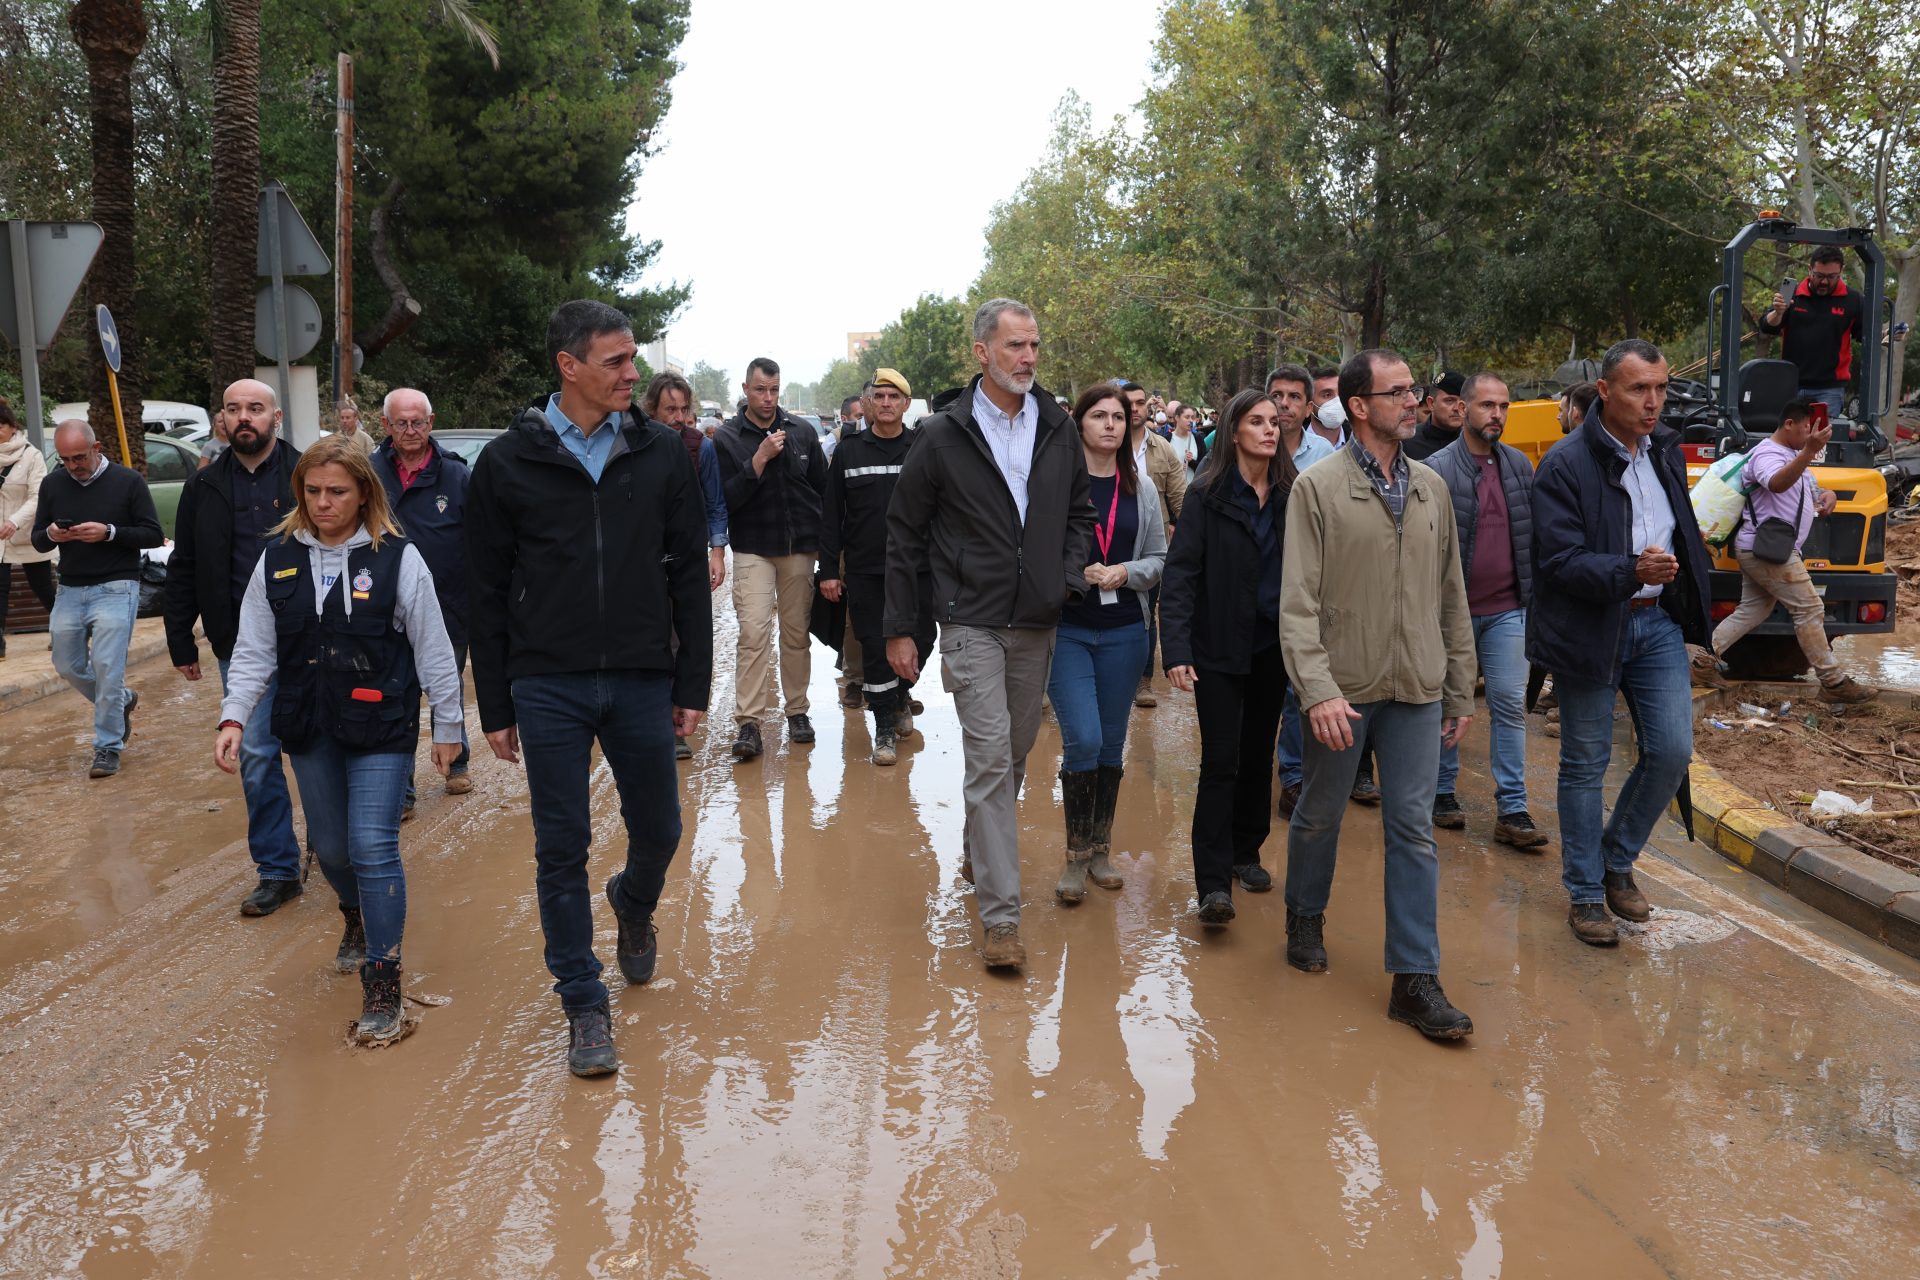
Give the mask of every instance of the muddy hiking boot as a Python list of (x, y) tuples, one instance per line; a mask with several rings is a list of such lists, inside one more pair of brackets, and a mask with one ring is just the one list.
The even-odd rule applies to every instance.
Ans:
[(363, 990), (363, 1011), (354, 1028), (354, 1038), (358, 1043), (374, 1045), (388, 1043), (398, 1038), (404, 1031), (401, 965), (396, 961), (364, 961), (360, 967)]
[(1116, 766), (1100, 766), (1095, 771), (1096, 780), (1090, 838), (1089, 880), (1103, 889), (1116, 890), (1123, 887), (1125, 879), (1110, 865), (1111, 832), (1124, 770)]
[(1607, 908), (1616, 916), (1637, 923), (1646, 923), (1650, 918), (1650, 906), (1634, 880), (1632, 872), (1607, 872), (1602, 876)]
[(1437, 793), (1432, 808), (1432, 823), (1436, 828), (1455, 829), (1463, 829), (1466, 825), (1466, 816), (1454, 793)]
[(1067, 771), (1060, 772), (1066, 833), (1066, 858), (1065, 867), (1055, 889), (1057, 899), (1066, 903), (1079, 903), (1085, 896), (1091, 859), (1097, 792), (1099, 784), (1097, 770)]
[(251, 893), (242, 901), (241, 912), (244, 916), (259, 917), (272, 914), (286, 903), (302, 894), (303, 888), (299, 880), (261, 879)]
[(444, 792), (449, 795), (461, 795), (468, 794), (474, 789), (470, 773), (467, 769), (451, 770), (444, 781)]
[(1689, 672), (1691, 682), (1695, 687), (1732, 688), (1735, 683), (1727, 677), (1725, 664), (1703, 648), (1690, 647), (1691, 653)]
[(1371, 774), (1361, 774), (1357, 778), (1350, 794), (1351, 801), (1364, 806), (1376, 806), (1380, 804), (1382, 797)]
[(112, 776), (118, 773), (120, 766), (120, 752), (99, 747), (92, 752), (88, 774), (91, 779), (98, 779)]
[(898, 705), (894, 716), (893, 731), (896, 738), (903, 740), (912, 737), (915, 731), (913, 712), (910, 705), (903, 699)]
[(1548, 843), (1548, 836), (1537, 829), (1528, 811), (1520, 810), (1498, 816), (1494, 829), (1495, 840), (1520, 849), (1538, 849)]
[(799, 744), (813, 743), (816, 739), (816, 733), (808, 715), (803, 713), (788, 717), (788, 737), (791, 742)]
[(998, 924), (987, 927), (981, 953), (985, 965), (989, 968), (1022, 968), (1026, 963), (1026, 953), (1020, 938), (1017, 924)]
[(898, 716), (896, 706), (882, 694), (868, 701), (868, 709), (872, 712), (874, 721), (873, 742), (870, 761), (874, 766), (891, 766), (897, 762)]
[(618, 887), (624, 874), (624, 870), (610, 878), (605, 888), (606, 897), (616, 916), (617, 928), (617, 962), (622, 973), (630, 985), (641, 985), (652, 979), (657, 963), (657, 932), (649, 916), (642, 916), (623, 911), (619, 904)]
[(862, 710), (865, 700), (863, 686), (858, 682), (851, 681), (843, 687), (840, 704), (843, 708), (849, 710)]
[(1199, 921), (1205, 925), (1218, 927), (1224, 926), (1232, 921), (1236, 914), (1230, 893), (1226, 891), (1214, 891), (1205, 895), (1198, 907), (1197, 914)]
[(1150, 678), (1141, 681), (1136, 691), (1134, 706), (1138, 708), (1152, 708), (1157, 707), (1157, 699), (1152, 690)]
[(1823, 684), (1819, 693), (1819, 698), (1824, 701), (1835, 703), (1858, 703), (1876, 699), (1880, 692), (1878, 688), (1855, 681), (1851, 676), (1843, 676), (1838, 682), (1831, 684)]
[(603, 1003), (584, 1009), (567, 1011), (569, 1030), (568, 1070), (576, 1077), (589, 1078), (611, 1074), (617, 1070), (618, 1064), (612, 1038), (609, 1005)]
[(1271, 891), (1273, 884), (1271, 874), (1257, 861), (1233, 865), (1233, 875), (1243, 888), (1250, 892), (1262, 893)]
[(731, 754), (737, 762), (745, 762), (756, 758), (762, 754), (764, 748), (758, 723), (750, 722), (741, 723), (737, 728), (736, 736), (730, 748)]
[(1575, 903), (1570, 906), (1569, 924), (1572, 931), (1579, 940), (1593, 946), (1612, 946), (1617, 944), (1619, 939), (1617, 927), (1602, 903)]
[(1460, 1040), (1471, 1034), (1474, 1028), (1469, 1017), (1449, 1002), (1436, 976), (1422, 973), (1394, 975), (1388, 1010), (1388, 1018), (1414, 1027), (1431, 1040)]
[(1302, 915), (1288, 909), (1286, 919), (1286, 961), (1291, 966), (1306, 973), (1321, 973), (1327, 971), (1328, 959), (1323, 940), (1324, 914)]
[(366, 938), (362, 913), (359, 909), (341, 906), (344, 922), (343, 934), (336, 953), (336, 970), (344, 975), (357, 971), (366, 959)]

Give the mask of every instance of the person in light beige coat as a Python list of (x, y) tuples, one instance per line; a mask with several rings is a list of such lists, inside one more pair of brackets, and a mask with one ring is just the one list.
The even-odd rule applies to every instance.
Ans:
[(0, 660), (6, 656), (5, 631), (14, 566), (20, 566), (35, 596), (50, 612), (55, 598), (53, 563), (56, 553), (39, 551), (31, 543), (31, 532), (37, 511), (40, 488), (47, 472), (44, 456), (35, 449), (7, 401), (0, 399)]

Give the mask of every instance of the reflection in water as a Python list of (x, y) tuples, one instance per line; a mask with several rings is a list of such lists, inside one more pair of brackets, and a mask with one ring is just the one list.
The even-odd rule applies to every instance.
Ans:
[(1831, 646), (1846, 672), (1855, 678), (1876, 685), (1920, 691), (1920, 656), (1915, 653), (1910, 636), (1894, 633), (1854, 635), (1836, 638)]
[(1195, 1099), (1193, 1038), (1201, 1034), (1192, 1003), (1190, 985), (1180, 958), (1181, 936), (1169, 930), (1142, 949), (1143, 963), (1130, 991), (1122, 996), (1117, 1006), (1129, 1069), (1144, 1096), (1138, 1134), (1141, 1151), (1149, 1160), (1165, 1160), (1166, 1144), (1176, 1119)]
[(1373, 1225), (1364, 1210), (1367, 1203), (1385, 1183), (1377, 1144), (1357, 1115), (1345, 1110), (1338, 1117), (1328, 1139), (1329, 1154), (1342, 1178), (1341, 1208), (1354, 1232), (1350, 1242), (1356, 1248), (1364, 1245)]
[(1029, 1035), (1027, 1054), (1029, 1068), (1036, 1077), (1048, 1076), (1058, 1067), (1060, 1060), (1060, 1020), (1065, 990), (1068, 947), (1062, 945), (1060, 964), (1052, 993), (1035, 1011), (1032, 1029)]

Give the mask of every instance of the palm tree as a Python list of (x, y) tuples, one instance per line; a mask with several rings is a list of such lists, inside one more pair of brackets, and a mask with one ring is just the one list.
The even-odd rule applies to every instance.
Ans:
[[(76, 0), (68, 14), (68, 26), (86, 61), (88, 73), (92, 178), (92, 213), (104, 234), (102, 246), (88, 276), (88, 298), (111, 309), (122, 339), (121, 401), (128, 428), (129, 464), (144, 471), (145, 455), (141, 424), (140, 357), (134, 327), (135, 231), (135, 130), (131, 85), (133, 64), (146, 44), (148, 27), (141, 0)], [(105, 365), (95, 325), (87, 325), (90, 356), (90, 423), (111, 453), (117, 453), (117, 439)]]

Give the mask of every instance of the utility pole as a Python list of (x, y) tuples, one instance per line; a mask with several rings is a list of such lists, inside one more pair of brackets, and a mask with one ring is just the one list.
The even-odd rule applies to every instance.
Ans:
[(350, 392), (354, 375), (352, 316), (353, 157), (354, 101), (352, 57), (342, 52), (337, 58), (336, 147), (336, 216), (334, 330), (332, 353), (332, 385), (331, 406), (336, 409)]

